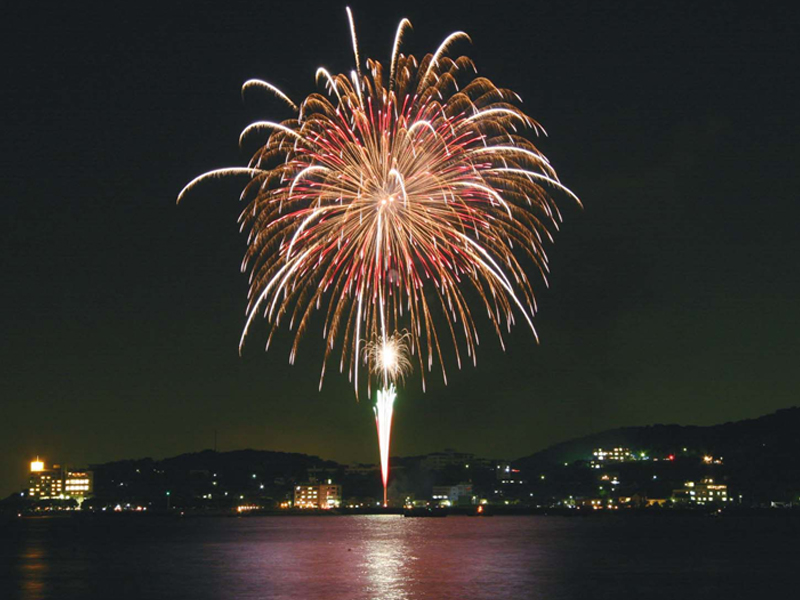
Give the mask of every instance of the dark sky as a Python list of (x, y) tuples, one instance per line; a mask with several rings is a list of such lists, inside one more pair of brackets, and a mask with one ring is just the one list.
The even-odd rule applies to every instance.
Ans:
[[(522, 94), (525, 108), (551, 135), (539, 145), (586, 206), (581, 211), (564, 200), (565, 225), (549, 251), (553, 272), (550, 289), (538, 284), (540, 346), (522, 326), (513, 331), (505, 354), (485, 328), (477, 367), (451, 373), (448, 388), (434, 376), (425, 395), (412, 377), (396, 404), (393, 454), (423, 453), (451, 447), (487, 456), (516, 458), (562, 440), (610, 427), (653, 423), (710, 424), (760, 415), (798, 403), (800, 352), (798, 306), (800, 152), (798, 16), (761, 3), (597, 2), (461, 3), (458, 8), (428, 1), (399, 4), (353, 2), (363, 56), (387, 60), (397, 23), (405, 15), (415, 26), (403, 49), (421, 56), (458, 28), (472, 35), (472, 48), (461, 46), (483, 75)], [(352, 62), (344, 5), (325, 3), (65, 3), (55, 8), (20, 2), (4, 14), (2, 29), (2, 125), (0, 131), (0, 302), (0, 495), (22, 487), (26, 460), (35, 455), (74, 465), (130, 457), (160, 457), (211, 447), (216, 427), (220, 449), (253, 448), (307, 452), (346, 462), (378, 460), (370, 402), (357, 403), (345, 378), (332, 373), (318, 393), (319, 332), (307, 336), (295, 367), (290, 367), (285, 338), (264, 354), (262, 326), (241, 358), (237, 354), (248, 282), (238, 269), (246, 242), (237, 227), (239, 181), (209, 183), (176, 208), (175, 197), (186, 181), (211, 168), (243, 164), (250, 156), (237, 148), (238, 133), (252, 120), (289, 117), (281, 103), (266, 99), (240, 100), (240, 85), (251, 76), (272, 81), (296, 100), (313, 91), (316, 67), (349, 72)]]

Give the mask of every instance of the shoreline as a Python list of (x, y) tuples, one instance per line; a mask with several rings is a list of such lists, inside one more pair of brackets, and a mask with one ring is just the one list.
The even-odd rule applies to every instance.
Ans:
[[(232, 510), (204, 511), (181, 510), (117, 511), (29, 511), (0, 513), (0, 519), (16, 520), (55, 519), (152, 519), (159, 518), (182, 519), (235, 518), (242, 519), (272, 517), (323, 517), (327, 518), (361, 516), (404, 516), (404, 510), (400, 508), (369, 510), (350, 509), (320, 510), (309, 509), (293, 510), (282, 509), (268, 510), (255, 510), (240, 514)], [(642, 518), (650, 517), (663, 518), (693, 517), (728, 518), (759, 516), (775, 518), (788, 517), (800, 517), (800, 508), (754, 508), (696, 509), (639, 509), (605, 510), (510, 508), (492, 508), (485, 513), (478, 513), (473, 509), (442, 509), (438, 515), (407, 515), (418, 518), (441, 517), (468, 517), (481, 518), (504, 517), (528, 517), (532, 516), (594, 519), (617, 517)]]

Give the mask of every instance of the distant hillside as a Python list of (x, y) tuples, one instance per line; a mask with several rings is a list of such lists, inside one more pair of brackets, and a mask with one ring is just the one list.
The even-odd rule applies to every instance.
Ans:
[(334, 468), (338, 466), (335, 462), (322, 459), (316, 456), (303, 454), (260, 450), (247, 449), (224, 452), (206, 450), (194, 453), (188, 453), (155, 461), (149, 458), (111, 462), (92, 466), (96, 470), (107, 470), (117, 471), (134, 470), (145, 465), (154, 466), (163, 471), (177, 471), (182, 472), (207, 470), (231, 473), (246, 472), (256, 469), (262, 473), (274, 476), (289, 476), (303, 473), (310, 467), (321, 467)]
[(246, 449), (226, 452), (205, 451), (185, 454), (161, 460), (154, 460), (149, 458), (111, 462), (92, 466), (95, 476), (95, 493), (100, 496), (120, 495), (121, 491), (129, 495), (149, 495), (155, 490), (167, 486), (192, 489), (213, 479), (221, 486), (237, 489), (251, 487), (256, 480), (266, 488), (278, 480), (292, 481), (305, 479), (308, 468), (317, 467), (335, 469), (340, 466), (334, 462), (303, 454)]
[(698, 426), (658, 425), (613, 429), (558, 444), (514, 462), (521, 468), (533, 468), (590, 458), (594, 448), (621, 446), (656, 457), (671, 454), (679, 456), (684, 448), (693, 454), (706, 453), (724, 457), (727, 462), (752, 463), (776, 459), (784, 462), (792, 457), (800, 461), (800, 407), (792, 407), (758, 418), (703, 427)]
[[(394, 469), (389, 488), (400, 495), (413, 494), (419, 498), (430, 498), (434, 485), (452, 485), (469, 480), (475, 492), (496, 502), (519, 502), (523, 505), (555, 506), (566, 497), (594, 498), (611, 494), (668, 498), (688, 481), (699, 481), (708, 476), (727, 485), (731, 498), (736, 498), (737, 506), (765, 506), (800, 502), (800, 406), (754, 419), (706, 427), (670, 425), (618, 428), (558, 444), (542, 451), (512, 462), (519, 470), (510, 483), (499, 484), (494, 466), (478, 461), (471, 470), (466, 465), (450, 464), (435, 472), (425, 469), (425, 457), (392, 457)], [(156, 460), (146, 458), (91, 465), (94, 476), (94, 497), (87, 500), (89, 509), (140, 506), (163, 511), (173, 508), (202, 511), (226, 511), (245, 501), (273, 507), (291, 498), (295, 487), (311, 477), (330, 478), (346, 490), (344, 495), (371, 503), (382, 494), (378, 471), (357, 472), (335, 462), (304, 454), (247, 449), (227, 452), (205, 451)], [(596, 447), (610, 448), (624, 446), (636, 453), (643, 453), (651, 459), (608, 464), (599, 471), (586, 465)], [(0, 508), (14, 513), (27, 501), (17, 493), (0, 503)], [(605, 488), (611, 474), (614, 478), (613, 488)], [(714, 461), (703, 460), (705, 455), (714, 456)], [(672, 454), (675, 460), (662, 460)]]

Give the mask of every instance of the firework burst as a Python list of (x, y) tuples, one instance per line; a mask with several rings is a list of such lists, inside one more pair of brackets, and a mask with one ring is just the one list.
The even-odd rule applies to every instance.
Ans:
[(380, 62), (368, 58), (362, 74), (352, 17), (348, 9), (357, 68), (349, 74), (332, 75), (321, 67), (316, 74), (326, 93), (313, 93), (297, 105), (273, 85), (256, 79), (245, 82), (242, 92), (261, 87), (282, 99), (297, 115), (281, 122), (259, 121), (244, 128), (239, 141), (266, 138), (247, 166), (216, 170), (197, 177), (179, 193), (179, 201), (201, 180), (222, 175), (245, 174), (250, 178), (240, 197), (249, 203), (240, 216), (241, 229), (248, 231), (248, 248), (241, 269), (251, 272), (249, 298), (240, 348), (259, 314), (272, 323), (267, 346), (282, 322), (296, 331), (290, 362), (315, 310), (324, 310), (325, 357), (320, 382), (331, 357), (337, 355), (339, 371), (347, 371), (358, 393), (361, 350), (364, 340), (382, 340), (399, 329), (408, 331), (407, 345), (424, 373), (438, 363), (447, 382), (442, 344), (449, 339), (460, 369), (464, 353), (474, 364), (479, 338), (472, 311), (461, 290), (473, 288), (500, 342), (520, 314), (534, 333), (535, 297), (522, 262), (528, 262), (546, 279), (548, 263), (544, 247), (561, 218), (551, 192), (577, 199), (559, 180), (548, 160), (523, 133), (544, 130), (520, 110), (518, 95), (479, 76), (470, 58), (447, 56), (454, 43), (469, 38), (463, 31), (450, 34), (436, 51), (420, 59), (400, 53), (401, 38), (411, 24), (405, 19), (399, 25), (387, 71)]
[[(544, 133), (540, 125), (521, 110), (519, 96), (479, 75), (468, 56), (450, 57), (451, 49), (469, 38), (463, 31), (449, 35), (435, 52), (418, 59), (400, 52), (401, 41), (411, 22), (403, 18), (398, 28), (387, 69), (373, 58), (361, 62), (352, 14), (347, 8), (356, 68), (348, 74), (333, 74), (320, 67), (316, 75), (325, 92), (313, 93), (297, 105), (274, 85), (257, 79), (246, 81), (241, 92), (262, 88), (280, 98), (296, 115), (281, 121), (256, 121), (242, 131), (239, 144), (256, 140), (260, 145), (247, 166), (214, 170), (195, 179), (180, 192), (178, 202), (203, 179), (237, 174), (249, 177), (240, 198), (248, 203), (238, 219), (248, 234), (248, 247), (241, 269), (249, 274), (250, 289), (240, 349), (259, 314), (271, 324), (266, 347), (282, 323), (296, 332), (289, 356), (293, 364), (301, 340), (315, 312), (324, 314), (325, 353), (320, 380), (321, 387), (327, 365), (335, 356), (340, 372), (347, 372), (357, 394), (363, 377), (369, 395), (372, 376), (381, 381), (377, 413), (379, 435), (385, 428), (386, 454), (396, 382), (409, 372), (412, 360), (419, 363), (424, 390), (426, 372), (438, 364), (447, 383), (443, 347), (451, 347), (459, 369), (465, 359), (475, 363), (479, 338), (473, 311), (485, 313), (501, 343), (519, 314), (536, 336), (533, 320), (537, 305), (524, 262), (546, 279), (548, 262), (544, 247), (562, 219), (551, 193), (579, 201), (559, 180), (553, 167), (525, 133)], [(464, 296), (468, 289), (477, 300), (472, 307)], [(363, 362), (367, 376), (358, 374)]]
[(392, 383), (402, 382), (404, 378), (412, 369), (412, 364), (408, 357), (408, 349), (407, 340), (411, 337), (407, 332), (401, 333), (396, 332), (384, 339), (370, 341), (364, 345), (364, 362), (371, 366), (371, 372), (383, 380), (383, 388)]

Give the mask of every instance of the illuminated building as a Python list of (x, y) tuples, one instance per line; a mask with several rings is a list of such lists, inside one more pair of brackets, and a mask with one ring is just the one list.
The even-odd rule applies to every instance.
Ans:
[(33, 500), (42, 500), (59, 499), (64, 497), (63, 482), (63, 471), (59, 465), (53, 465), (50, 469), (46, 468), (44, 462), (38, 458), (30, 463), (29, 492), (28, 490), (29, 498)]
[(596, 510), (617, 510), (619, 506), (617, 499), (611, 498), (576, 498), (574, 501), (574, 506), (578, 508)]
[(645, 498), (645, 507), (663, 507), (667, 506), (668, 498), (659, 498), (655, 499), (651, 498)]
[(304, 509), (326, 509), (337, 508), (341, 507), (342, 490), (340, 485), (334, 484), (329, 479), (327, 483), (319, 484), (308, 484), (295, 486), (294, 493), (294, 507)]
[(319, 485), (300, 485), (295, 487), (294, 494), (294, 506), (297, 508), (319, 508)]
[(82, 471), (66, 471), (64, 479), (64, 495), (68, 498), (75, 498), (80, 504), (85, 499), (93, 494), (93, 471), (84, 470)]
[(478, 497), (473, 495), (472, 484), (464, 483), (452, 486), (433, 486), (432, 495), (432, 500), (446, 506), (468, 505), (477, 503)]
[(30, 471), (28, 497), (33, 500), (75, 499), (80, 503), (93, 494), (93, 472), (85, 470), (77, 471), (66, 470), (57, 464), (48, 469), (44, 467), (46, 463), (38, 458), (30, 463)]
[(727, 491), (727, 485), (723, 484), (715, 483), (712, 478), (705, 478), (700, 482), (687, 481), (683, 488), (674, 490), (673, 494), (676, 502), (700, 505), (712, 503), (725, 503), (730, 501)]
[(668, 500), (667, 498), (650, 498), (645, 495), (638, 493), (636, 493), (631, 496), (619, 496), (618, 501), (619, 505), (636, 508), (644, 508), (663, 507), (667, 506)]
[(591, 463), (592, 468), (599, 468), (604, 464), (612, 462), (626, 462), (636, 460), (636, 458), (629, 448), (621, 447), (615, 447), (609, 451), (602, 448), (598, 448), (593, 451), (593, 459)]

